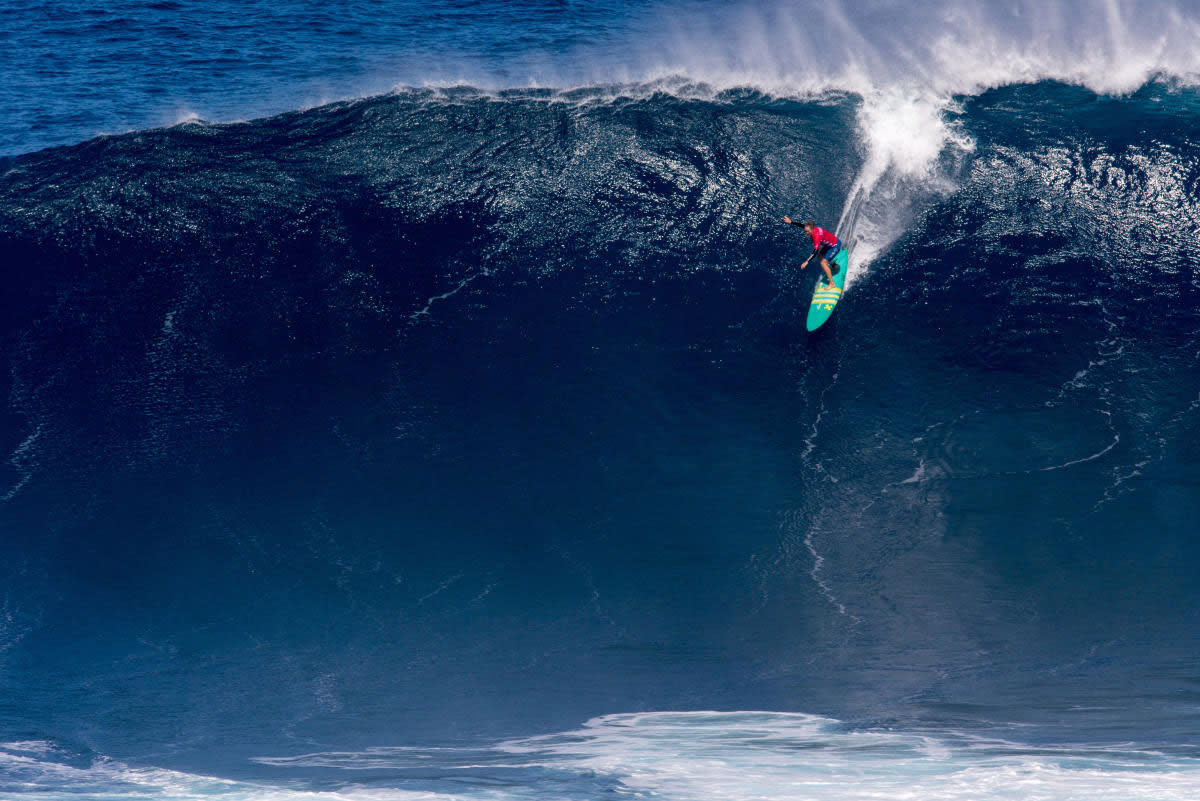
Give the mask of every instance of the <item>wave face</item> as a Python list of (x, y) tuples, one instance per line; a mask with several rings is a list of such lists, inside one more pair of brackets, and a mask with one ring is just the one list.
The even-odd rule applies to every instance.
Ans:
[[(716, 788), (757, 797), (835, 797), (853, 776), (865, 799), (916, 786), (931, 797), (1180, 798), (1196, 796), (1198, 564), (1195, 446), (1200, 420), (1200, 148), (1197, 93), (1178, 80), (1157, 80), (1119, 98), (1060, 81), (1017, 83), (950, 99), (894, 87), (800, 97), (673, 78), (572, 89), (414, 88), (238, 124), (181, 124), (5, 159), (0, 168), (0, 252), (7, 254), (0, 335), (6, 365), (0, 482), (0, 789), (47, 799), (72, 795), (589, 797), (628, 790), (689, 799)], [(815, 274), (802, 270), (803, 234), (780, 223), (783, 213), (836, 225), (852, 247), (850, 288), (831, 325), (808, 337), (802, 323)]]

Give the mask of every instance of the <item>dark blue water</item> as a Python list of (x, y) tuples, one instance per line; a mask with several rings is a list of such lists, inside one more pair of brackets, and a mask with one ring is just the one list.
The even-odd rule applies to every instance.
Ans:
[[(1200, 490), (1200, 144), (1189, 7), (1119, 5), (1070, 25), (1072, 6), (960, 7), (914, 17), (887, 7), (588, 4), (253, 4), (134, 3), (7, 9), (0, 141), (0, 251), (3, 255), (0, 522), (0, 795), (33, 798), (760, 798), (1200, 798)], [(848, 293), (828, 327), (808, 335), (803, 322), (814, 279), (801, 232), (781, 223), (785, 213), (837, 228), (852, 250)], [(1109, 33), (1163, 28), (1153, 54)], [(912, 28), (930, 34), (902, 47), (893, 34)], [(813, 28), (841, 36), (811, 48)]]

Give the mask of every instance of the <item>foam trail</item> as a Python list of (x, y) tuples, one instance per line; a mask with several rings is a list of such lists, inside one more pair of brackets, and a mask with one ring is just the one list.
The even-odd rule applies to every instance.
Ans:
[(836, 230), (841, 238), (847, 242), (854, 242), (854, 235), (865, 195), (865, 191), (860, 181), (856, 181), (855, 186), (850, 194), (837, 224)]
[(818, 586), (828, 601), (844, 616), (848, 614), (845, 605), (834, 595), (831, 585), (821, 577), (821, 571), (826, 559), (816, 549), (814, 542), (814, 531), (810, 530), (803, 541), (813, 560), (813, 564), (809, 575)]
[(33, 461), (34, 450), (37, 442), (43, 432), (43, 427), (39, 424), (17, 447), (9, 459), (9, 464), (21, 474), (17, 482), (2, 495), (0, 495), (0, 501), (7, 502), (17, 496), (32, 479), (36, 466)]
[(486, 271), (471, 274), (464, 278), (453, 288), (443, 293), (428, 298), (423, 308), (409, 315), (409, 319), (411, 323), (417, 322), (420, 318), (429, 316), (435, 303), (452, 297), (467, 287), (473, 281), (483, 275), (486, 275)]
[(974, 142), (946, 119), (951, 107), (950, 102), (927, 93), (890, 91), (872, 93), (865, 97), (857, 118), (858, 131), (866, 157), (849, 193), (837, 227), (838, 235), (849, 244), (856, 267), (847, 277), (848, 284), (888, 246), (911, 220), (916, 202), (924, 193), (940, 194), (953, 189), (953, 180), (937, 172), (948, 150), (959, 156), (974, 149)]

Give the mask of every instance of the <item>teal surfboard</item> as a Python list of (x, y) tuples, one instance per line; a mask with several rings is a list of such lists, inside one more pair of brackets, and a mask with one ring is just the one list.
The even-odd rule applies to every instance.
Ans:
[(848, 251), (844, 246), (830, 263), (833, 272), (834, 286), (828, 288), (823, 270), (821, 270), (807, 316), (807, 330), (811, 332), (816, 330), (830, 318), (843, 293), (848, 267)]

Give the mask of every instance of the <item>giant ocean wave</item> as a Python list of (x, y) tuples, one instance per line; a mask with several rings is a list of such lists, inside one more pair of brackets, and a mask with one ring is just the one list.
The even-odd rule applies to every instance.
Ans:
[[(707, 68), (670, 42), (706, 41), (686, 18), (629, 80), (558, 89), (455, 85), (415, 88), (240, 123), (189, 122), (6, 158), (0, 168), (0, 250), (7, 258), (0, 335), (5, 360), (0, 473), (0, 682), (0, 788), (50, 797), (75, 792), (252, 797), (286, 793), (513, 797), (642, 792), (681, 798), (757, 776), (756, 797), (837, 796), (839, 783), (864, 775), (861, 798), (895, 793), (897, 777), (933, 797), (1189, 797), (1196, 755), (1195, 439), (1200, 421), (1200, 144), (1181, 13), (1106, 7), (1160, 33), (1131, 61), (1107, 84), (1081, 59), (923, 84), (895, 53), (799, 87), (771, 60), (789, 24), (762, 25), (763, 48), (740, 48), (743, 77), (711, 49)], [(800, 271), (806, 247), (783, 213), (840, 225), (852, 248), (850, 288), (831, 325), (809, 336), (802, 321), (814, 274)], [(967, 9), (944, 38), (896, 37), (931, 49), (989, 15)]]

